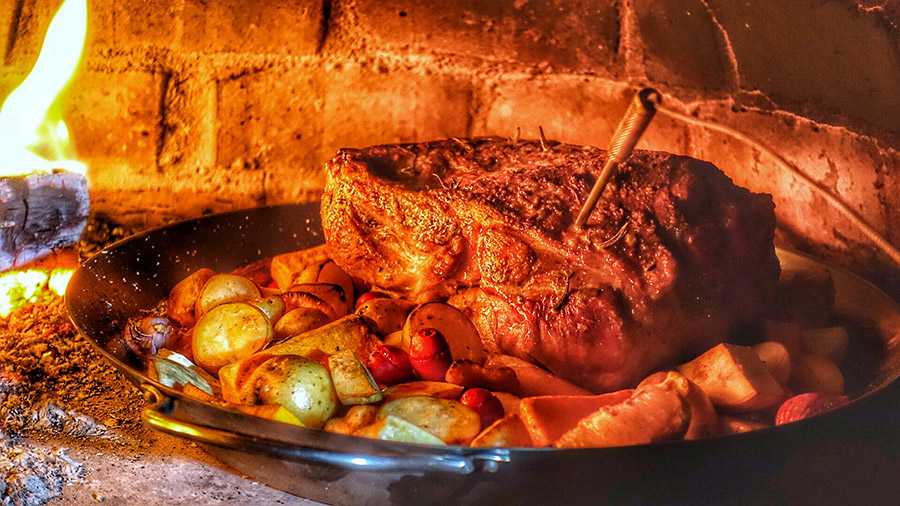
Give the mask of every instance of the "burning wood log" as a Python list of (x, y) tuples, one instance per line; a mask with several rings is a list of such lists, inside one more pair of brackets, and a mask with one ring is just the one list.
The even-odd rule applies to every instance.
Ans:
[(69, 172), (56, 172), (48, 174), (33, 174), (25, 176), (0, 178), (0, 271), (18, 268), (57, 250), (77, 243), (86, 225), (89, 211), (89, 199), (86, 179), (83, 175)]

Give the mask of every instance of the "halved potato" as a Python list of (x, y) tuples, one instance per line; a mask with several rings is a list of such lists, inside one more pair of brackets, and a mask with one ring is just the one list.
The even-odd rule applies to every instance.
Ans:
[(467, 445), (479, 434), (481, 427), (480, 417), (474, 410), (456, 401), (429, 397), (418, 396), (397, 399), (384, 404), (378, 412), (377, 418), (382, 419), (389, 416), (393, 416), (407, 421), (427, 431), (448, 444), (456, 444)]
[(198, 366), (215, 375), (220, 368), (254, 354), (274, 338), (274, 332), (268, 317), (257, 307), (245, 302), (233, 302), (216, 306), (201, 316), (193, 330), (192, 339), (193, 357)]
[(305, 426), (321, 428), (337, 410), (339, 401), (329, 374), (326, 368), (317, 362), (303, 357), (292, 355), (282, 355), (269, 358), (258, 366), (242, 386), (240, 392), (243, 404), (262, 404), (283, 406), (301, 421)]
[(259, 287), (249, 279), (242, 276), (230, 274), (216, 274), (208, 279), (197, 298), (195, 314), (199, 319), (205, 313), (218, 305), (230, 302), (248, 301), (261, 298)]
[(196, 321), (196, 314), (195, 312), (197, 300), (203, 287), (209, 279), (216, 274), (213, 270), (206, 268), (201, 268), (180, 281), (173, 287), (168, 297), (166, 307), (167, 315), (175, 321), (184, 326), (192, 326)]
[(299, 307), (284, 314), (277, 322), (274, 327), (275, 337), (280, 340), (300, 335), (323, 326), (331, 321), (325, 313), (317, 309), (303, 307)]
[(434, 328), (442, 334), (448, 345), (453, 360), (467, 360), (480, 364), (485, 362), (486, 356), (479, 333), (469, 318), (460, 310), (448, 304), (440, 302), (431, 302), (419, 306), (410, 313), (404, 326), (402, 347), (408, 351), (411, 337), (424, 328)]

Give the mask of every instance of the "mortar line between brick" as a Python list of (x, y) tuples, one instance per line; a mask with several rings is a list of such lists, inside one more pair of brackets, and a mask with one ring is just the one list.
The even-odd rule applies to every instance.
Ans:
[(24, 7), (24, 0), (16, 0), (12, 17), (10, 21), (10, 28), (7, 39), (4, 57), (4, 64), (8, 65), (10, 63), (11, 57), (18, 34), (19, 23), (20, 24), (21, 13)]
[(332, 13), (332, 0), (323, 0), (322, 5), (322, 19), (321, 21), (322, 31), (315, 51), (317, 55), (323, 50), (330, 32)]
[(167, 130), (167, 98), (170, 82), (172, 78), (172, 74), (168, 71), (164, 71), (162, 76), (160, 88), (159, 117), (160, 133), (155, 156), (156, 172), (163, 173), (161, 158), (168, 135)]

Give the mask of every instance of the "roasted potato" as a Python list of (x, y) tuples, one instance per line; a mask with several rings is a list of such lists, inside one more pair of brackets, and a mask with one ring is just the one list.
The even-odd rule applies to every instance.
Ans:
[(215, 375), (220, 368), (256, 353), (274, 338), (274, 330), (267, 316), (256, 306), (243, 302), (234, 302), (216, 306), (201, 316), (193, 330), (192, 339), (193, 357), (198, 366)]
[(226, 274), (216, 274), (208, 279), (201, 290), (196, 302), (195, 314), (200, 318), (205, 313), (218, 305), (230, 302), (247, 301), (261, 298), (261, 294), (257, 285), (247, 278), (238, 275)]
[(167, 315), (173, 320), (184, 326), (192, 326), (196, 321), (196, 315), (195, 311), (198, 298), (202, 289), (208, 280), (216, 274), (213, 270), (206, 268), (201, 268), (188, 276), (175, 285), (168, 296), (166, 306)]
[(278, 295), (271, 295), (256, 301), (252, 301), (251, 304), (257, 307), (266, 314), (272, 324), (275, 326), (285, 313), (285, 305), (283, 299)]
[(379, 407), (372, 405), (356, 405), (349, 408), (346, 414), (340, 418), (330, 418), (323, 428), (329, 432), (344, 434), (352, 434), (363, 427), (370, 425), (376, 421), (376, 417)]
[(337, 410), (339, 402), (328, 370), (317, 362), (303, 357), (292, 355), (281, 355), (270, 358), (259, 365), (240, 388), (242, 404), (259, 404), (283, 406), (301, 421), (304, 426), (321, 428)]
[(277, 322), (274, 327), (275, 337), (280, 340), (300, 335), (323, 326), (331, 321), (326, 314), (317, 309), (301, 307), (292, 310), (284, 314)]
[(448, 444), (468, 445), (479, 433), (481, 428), (480, 416), (473, 410), (456, 401), (429, 397), (416, 396), (397, 399), (384, 404), (378, 412), (377, 418), (382, 419), (389, 416), (393, 416), (407, 421), (427, 431)]

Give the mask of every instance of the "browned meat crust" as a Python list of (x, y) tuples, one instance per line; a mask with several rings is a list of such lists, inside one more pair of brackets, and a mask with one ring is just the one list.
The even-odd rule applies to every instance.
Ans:
[(328, 165), (329, 177), (322, 205), (323, 226), (335, 260), (351, 274), (391, 292), (417, 301), (453, 297), (450, 302), (470, 311), (488, 351), (509, 353), (527, 359), (592, 390), (605, 391), (632, 385), (651, 369), (720, 343), (734, 323), (759, 316), (771, 299), (780, 271), (773, 244), (775, 219), (772, 198), (737, 187), (711, 163), (660, 152), (638, 151), (615, 174), (583, 232), (570, 229), (607, 154), (601, 149), (560, 144), (543, 147), (536, 141), (511, 142), (497, 137), (343, 149)]

